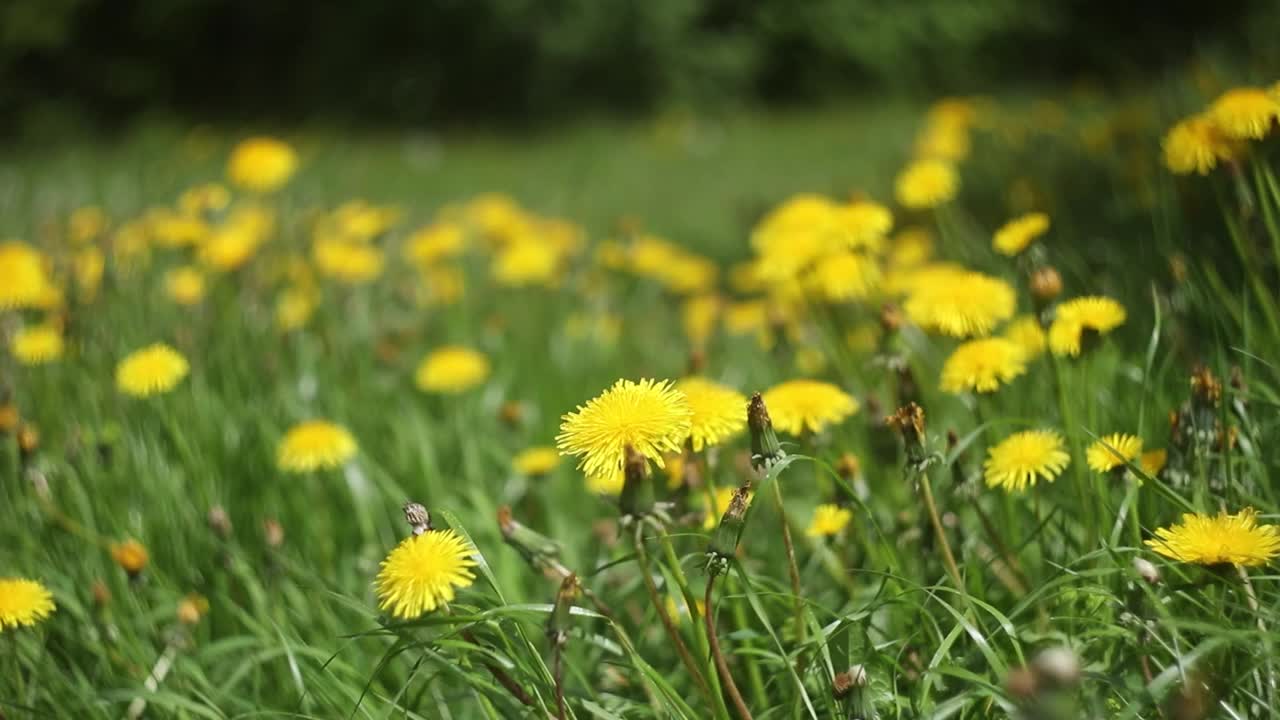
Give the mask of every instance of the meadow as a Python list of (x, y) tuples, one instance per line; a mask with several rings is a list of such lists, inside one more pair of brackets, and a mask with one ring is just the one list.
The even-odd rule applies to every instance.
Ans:
[(17, 149), (0, 169), (0, 718), (1128, 718), (1276, 717), (1280, 590), (1276, 487), (1280, 351), (1280, 88), (1273, 77), (1237, 77), (1196, 66), (1166, 85), (1127, 91), (1095, 87), (717, 117), (681, 110), (631, 124), (591, 123), (530, 136), (151, 128), (119, 139)]

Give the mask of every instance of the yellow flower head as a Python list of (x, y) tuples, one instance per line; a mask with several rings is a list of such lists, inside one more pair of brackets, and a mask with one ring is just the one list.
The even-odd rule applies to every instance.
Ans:
[(1020, 253), (1037, 238), (1042, 235), (1049, 229), (1050, 223), (1049, 216), (1044, 213), (1036, 212), (1023, 215), (1010, 221), (995, 232), (993, 240), (993, 246), (996, 251), (1007, 256), (1015, 256)]
[(964, 159), (969, 155), (971, 144), (967, 127), (945, 122), (934, 122), (926, 126), (916, 139), (915, 146), (916, 157), (956, 162)]
[(422, 390), (427, 392), (453, 394), (462, 393), (479, 385), (486, 380), (490, 372), (490, 362), (484, 354), (469, 348), (458, 346), (446, 346), (431, 352), (418, 367), (415, 378), (417, 386)]
[(914, 280), (912, 289), (904, 304), (904, 309), (909, 319), (924, 329), (959, 338), (989, 335), (998, 323), (1013, 317), (1016, 301), (1014, 289), (1002, 280), (976, 272), (937, 272), (929, 277), (920, 277)]
[(253, 257), (261, 243), (261, 238), (248, 228), (238, 225), (229, 225), (209, 234), (200, 245), (199, 256), (202, 263), (218, 271), (227, 272), (241, 268)]
[(1226, 91), (1211, 104), (1206, 115), (1222, 133), (1229, 138), (1239, 140), (1258, 140), (1264, 138), (1280, 119), (1280, 101), (1262, 88), (1242, 87)]
[(47, 324), (24, 328), (18, 331), (11, 340), (10, 349), (16, 360), (23, 365), (38, 365), (55, 361), (62, 357), (64, 350), (64, 341), (61, 333), (57, 328)]
[(379, 607), (398, 619), (411, 620), (433, 611), (455, 599), (455, 589), (469, 587), (475, 578), (470, 569), (477, 564), (472, 558), (473, 549), (467, 541), (453, 529), (443, 530), (431, 530), (406, 538), (383, 561), (375, 582), (375, 590), (379, 600)]
[(1174, 174), (1184, 175), (1194, 173), (1206, 175), (1216, 167), (1219, 162), (1231, 159), (1236, 153), (1236, 145), (1222, 133), (1214, 123), (1202, 114), (1181, 120), (1169, 130), (1162, 142), (1165, 166)]
[(1103, 473), (1125, 467), (1127, 463), (1138, 459), (1142, 451), (1143, 441), (1139, 438), (1130, 434), (1114, 433), (1095, 441), (1087, 450), (1086, 457), (1089, 467), (1097, 472)]
[(818, 260), (806, 278), (809, 286), (818, 297), (830, 302), (843, 302), (867, 298), (879, 284), (881, 273), (880, 267), (873, 258), (858, 252), (843, 251), (827, 255)]
[(1064, 441), (1058, 433), (1047, 430), (1031, 430), (1013, 434), (989, 450), (989, 456), (984, 465), (984, 475), (988, 487), (1001, 487), (1010, 492), (1021, 492), (1041, 479), (1051, 481), (1057, 478), (1070, 462), (1070, 457), (1064, 448)]
[(934, 247), (933, 237), (927, 229), (917, 226), (910, 226), (902, 229), (894, 235), (888, 254), (888, 263), (890, 267), (897, 269), (904, 269), (917, 267), (926, 263), (932, 258)]
[(464, 229), (459, 224), (451, 222), (440, 222), (423, 227), (410, 236), (404, 252), (406, 258), (422, 267), (428, 267), (442, 260), (460, 255), (465, 249), (466, 235)]
[(512, 460), (512, 464), (515, 470), (524, 476), (537, 477), (546, 475), (556, 468), (560, 463), (561, 457), (556, 448), (547, 446), (534, 446), (526, 449), (517, 454)]
[(636, 452), (664, 467), (663, 454), (667, 452), (680, 452), (682, 442), (691, 434), (692, 411), (685, 395), (668, 381), (643, 379), (638, 382), (621, 380), (595, 398), (562, 417), (561, 432), (556, 438), (558, 447), (564, 453), (580, 457), (579, 466), (591, 481), (601, 486), (621, 485), (625, 449), (629, 446)]
[(508, 243), (494, 256), (491, 269), (494, 280), (502, 285), (517, 287), (533, 285), (550, 285), (557, 277), (561, 259), (559, 249), (539, 239), (524, 239)]
[(183, 624), (191, 626), (198, 624), (202, 617), (208, 613), (210, 606), (207, 598), (197, 593), (190, 593), (182, 598), (179, 602), (175, 613), (179, 621)]
[(1018, 345), (1022, 350), (1027, 360), (1031, 360), (1042, 354), (1047, 346), (1047, 337), (1038, 320), (1033, 315), (1022, 315), (1012, 320), (1002, 333), (1003, 337)]
[(946, 203), (954, 198), (959, 188), (959, 178), (954, 166), (949, 163), (938, 160), (922, 160), (913, 163), (900, 173), (895, 182), (895, 193), (898, 201), (903, 207), (915, 210), (933, 208)]
[(0, 310), (39, 307), (43, 306), (50, 291), (54, 289), (46, 271), (46, 259), (41, 253), (25, 243), (17, 241), (0, 242)]
[(694, 452), (701, 452), (703, 448), (718, 444), (741, 432), (745, 426), (747, 398), (733, 389), (703, 378), (690, 377), (679, 381), (675, 386), (678, 391), (684, 393), (691, 412), (689, 438)]
[(317, 301), (313, 292), (300, 288), (287, 288), (278, 295), (275, 311), (276, 324), (279, 329), (286, 332), (300, 328), (306, 324), (316, 307)]
[(991, 393), (1026, 372), (1026, 358), (1022, 349), (1015, 343), (1004, 338), (994, 337), (969, 341), (962, 344), (949, 356), (943, 366), (940, 386), (943, 391), (954, 394), (960, 394), (968, 391)]
[(716, 323), (719, 318), (722, 304), (721, 298), (714, 294), (709, 293), (691, 296), (683, 302), (681, 309), (682, 325), (686, 335), (695, 347), (703, 347), (715, 332)]
[(231, 197), (230, 191), (220, 183), (206, 183), (188, 189), (180, 195), (178, 203), (179, 208), (184, 214), (197, 216), (209, 213), (216, 213), (226, 209), (230, 203)]
[(189, 373), (189, 364), (183, 356), (171, 347), (163, 343), (157, 343), (131, 353), (118, 364), (116, 370), (116, 383), (121, 392), (138, 397), (146, 397), (164, 393), (173, 389)]
[(136, 540), (129, 539), (122, 542), (112, 543), (109, 549), (112, 558), (121, 569), (131, 576), (135, 576), (141, 573), (149, 563), (150, 557), (146, 547)]
[(858, 411), (858, 405), (855, 399), (833, 384), (816, 380), (799, 379), (780, 383), (763, 393), (762, 398), (770, 414), (774, 427), (783, 432), (797, 436), (807, 431), (816, 433), (833, 424), (837, 424)]
[(240, 142), (233, 150), (228, 161), (227, 174), (229, 181), (236, 186), (252, 192), (263, 193), (272, 192), (287, 183), (297, 168), (298, 160), (296, 152), (285, 142), (271, 137), (254, 137)]
[(6, 629), (24, 626), (32, 626), (45, 619), (56, 610), (55, 604), (51, 593), (46, 587), (37, 581), (22, 578), (0, 578), (0, 633)]
[(861, 200), (837, 207), (833, 210), (831, 219), (836, 234), (849, 249), (877, 252), (883, 247), (886, 237), (893, 225), (893, 217), (889, 208), (871, 201)]
[(837, 535), (844, 531), (851, 521), (853, 514), (851, 510), (834, 504), (823, 504), (816, 507), (810, 523), (805, 534), (810, 537), (828, 537)]
[(1167, 462), (1167, 449), (1155, 449), (1143, 453), (1140, 457), (1139, 464), (1142, 470), (1146, 475), (1154, 477), (1158, 475), (1163, 469)]
[(80, 297), (86, 301), (90, 301), (95, 298), (100, 287), (105, 268), (105, 256), (101, 248), (91, 244), (75, 252), (72, 259), (72, 273), (80, 290)]
[(1082, 350), (1082, 340), (1086, 331), (1100, 335), (1105, 335), (1125, 322), (1126, 312), (1122, 305), (1110, 298), (1099, 296), (1089, 296), (1074, 299), (1061, 303), (1055, 311), (1054, 319), (1049, 330), (1049, 347), (1055, 355), (1079, 356)]
[(312, 256), (319, 273), (345, 284), (354, 285), (366, 283), (375, 279), (381, 274), (384, 266), (384, 253), (379, 247), (363, 241), (329, 237), (319, 239), (312, 245)]
[(1155, 530), (1156, 537), (1146, 541), (1147, 546), (1159, 554), (1181, 562), (1208, 565), (1232, 564), (1242, 566), (1261, 566), (1280, 553), (1280, 537), (1274, 525), (1257, 525), (1257, 512), (1250, 508), (1246, 508), (1233, 515), (1222, 512), (1216, 516), (1189, 513), (1183, 515), (1179, 524)]
[(72, 212), (68, 220), (67, 233), (68, 238), (73, 245), (82, 245), (91, 241), (102, 235), (107, 228), (109, 220), (105, 212), (99, 206), (84, 206)]
[(311, 420), (296, 425), (288, 430), (277, 447), (277, 467), (286, 472), (303, 473), (340, 467), (352, 458), (357, 453), (357, 445), (353, 436), (342, 426), (323, 420)]
[(200, 303), (205, 294), (205, 277), (199, 269), (193, 266), (182, 266), (168, 271), (165, 276), (165, 289), (168, 296), (175, 302), (181, 305), (194, 305)]
[(625, 480), (624, 470), (619, 467), (599, 474), (586, 475), (585, 482), (587, 489), (594, 494), (616, 496), (621, 493)]

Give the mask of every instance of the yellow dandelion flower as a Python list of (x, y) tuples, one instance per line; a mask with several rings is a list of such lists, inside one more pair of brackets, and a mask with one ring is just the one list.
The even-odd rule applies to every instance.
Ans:
[(1120, 433), (1114, 433), (1103, 437), (1091, 444), (1086, 453), (1086, 457), (1089, 467), (1095, 471), (1101, 473), (1109, 472), (1118, 468), (1125, 468), (1127, 463), (1136, 460), (1142, 452), (1143, 441), (1136, 436)]
[(741, 432), (745, 426), (747, 400), (745, 396), (733, 389), (712, 381), (697, 377), (688, 377), (676, 383), (676, 389), (684, 393), (691, 412), (689, 438), (694, 452), (700, 452), (706, 447), (718, 444)]
[(526, 449), (517, 454), (512, 460), (512, 466), (519, 473), (526, 476), (537, 477), (547, 475), (559, 465), (561, 460), (560, 454), (556, 448), (547, 446), (534, 446)]
[(283, 141), (268, 137), (255, 137), (241, 141), (233, 150), (228, 160), (227, 177), (232, 184), (249, 191), (259, 193), (269, 193), (285, 185), (297, 169), (298, 157), (293, 148)]
[(51, 592), (41, 583), (30, 579), (9, 577), (0, 579), (0, 633), (6, 629), (34, 625), (50, 616), (56, 608)]
[(1023, 315), (1015, 318), (1011, 321), (1002, 334), (1004, 338), (1016, 344), (1023, 352), (1028, 361), (1042, 355), (1047, 346), (1047, 336), (1037, 319), (1031, 315)]
[(955, 162), (965, 159), (969, 154), (971, 145), (969, 133), (966, 127), (947, 123), (930, 123), (916, 138), (915, 151), (916, 157)]
[(910, 165), (899, 174), (895, 181), (895, 192), (897, 200), (903, 207), (915, 210), (933, 208), (946, 203), (954, 198), (959, 188), (959, 178), (953, 164), (938, 160), (921, 160)]
[(1022, 350), (1015, 342), (1002, 338), (994, 337), (969, 341), (962, 344), (947, 358), (942, 369), (940, 387), (944, 392), (959, 394), (970, 391), (989, 394), (1026, 372), (1026, 358)]
[(829, 537), (837, 535), (843, 532), (852, 520), (853, 514), (851, 510), (834, 504), (823, 504), (816, 507), (810, 523), (805, 532), (808, 537)]
[(664, 466), (663, 453), (680, 452), (682, 442), (690, 435), (692, 411), (685, 395), (668, 381), (643, 379), (638, 382), (621, 380), (595, 398), (562, 417), (561, 431), (556, 440), (561, 452), (580, 457), (579, 466), (589, 479), (593, 478), (599, 483), (608, 484), (621, 479), (625, 448), (629, 446), (636, 452), (653, 461), (660, 467)]
[(109, 548), (110, 555), (115, 563), (131, 577), (136, 576), (143, 572), (148, 564), (150, 559), (149, 553), (145, 546), (136, 540), (128, 539), (124, 541), (112, 543)]
[(345, 284), (354, 285), (366, 283), (376, 279), (382, 272), (384, 265), (384, 252), (376, 246), (362, 241), (336, 238), (324, 238), (316, 241), (312, 247), (312, 256), (319, 273)]
[(201, 262), (218, 271), (229, 272), (243, 267), (256, 253), (261, 243), (261, 238), (247, 227), (240, 225), (229, 225), (210, 234), (200, 245), (199, 256)]
[(189, 373), (189, 364), (183, 356), (171, 347), (163, 343), (156, 343), (131, 353), (116, 366), (116, 383), (121, 392), (138, 397), (145, 397), (165, 393), (173, 389)]
[(988, 450), (988, 459), (984, 462), (984, 476), (988, 487), (1001, 487), (1010, 492), (1020, 492), (1033, 485), (1039, 480), (1054, 481), (1070, 463), (1070, 456), (1065, 450), (1063, 438), (1057, 433), (1049, 430), (1031, 430), (1013, 434)]
[(838, 238), (850, 249), (877, 252), (883, 247), (885, 239), (893, 225), (893, 216), (889, 208), (875, 202), (859, 200), (834, 208), (830, 221)]
[(165, 289), (168, 296), (175, 302), (181, 305), (194, 305), (200, 303), (205, 294), (205, 277), (199, 269), (193, 266), (182, 266), (168, 271), (165, 276)]
[(1049, 347), (1055, 355), (1079, 356), (1082, 350), (1082, 341), (1087, 333), (1094, 335), (1105, 335), (1126, 321), (1126, 312), (1123, 306), (1113, 299), (1101, 296), (1088, 296), (1070, 300), (1062, 303), (1056, 308), (1054, 319), (1049, 330)]
[(406, 259), (423, 267), (428, 267), (442, 260), (455, 257), (461, 254), (465, 248), (466, 237), (464, 229), (456, 223), (448, 222), (438, 222), (424, 227), (415, 232), (408, 240), (404, 253)]
[(1012, 317), (1016, 303), (1016, 296), (1013, 288), (1005, 281), (976, 272), (946, 272), (927, 278), (917, 278), (903, 306), (908, 318), (924, 329), (959, 338), (988, 335), (999, 323)]
[(199, 245), (211, 232), (209, 224), (202, 218), (183, 214), (167, 208), (152, 208), (144, 217), (152, 238), (158, 246), (169, 248), (179, 248)]
[(710, 293), (692, 296), (684, 301), (681, 307), (682, 326), (686, 335), (692, 344), (696, 347), (704, 346), (714, 333), (721, 309), (722, 301), (719, 296)]
[(1162, 144), (1165, 165), (1172, 173), (1182, 175), (1194, 173), (1205, 176), (1222, 161), (1230, 160), (1237, 152), (1235, 144), (1223, 134), (1215, 124), (1205, 116), (1200, 115), (1187, 118), (1174, 125), (1165, 135)]
[(72, 271), (82, 299), (91, 300), (95, 298), (100, 287), (105, 269), (105, 256), (102, 250), (96, 246), (87, 246), (75, 252), (72, 261)]
[(1145, 544), (1158, 554), (1181, 562), (1205, 565), (1233, 564), (1240, 566), (1261, 566), (1280, 553), (1280, 536), (1275, 525), (1257, 525), (1257, 512), (1251, 508), (1246, 508), (1234, 515), (1221, 512), (1216, 516), (1186, 513), (1177, 525), (1155, 530), (1156, 537), (1147, 540)]
[(1039, 212), (1025, 214), (1008, 222), (995, 232), (993, 239), (993, 246), (996, 251), (1007, 256), (1015, 256), (1020, 253), (1037, 238), (1047, 232), (1051, 223), (1048, 214)]
[(354, 457), (357, 451), (357, 444), (350, 432), (340, 425), (324, 420), (311, 420), (297, 424), (288, 430), (277, 447), (277, 467), (286, 472), (303, 473), (340, 467)]
[(53, 362), (61, 358), (64, 352), (64, 342), (61, 332), (54, 326), (46, 324), (24, 328), (16, 332), (10, 343), (10, 350), (15, 359), (21, 364), (31, 366)]
[(733, 335), (744, 335), (756, 333), (766, 329), (768, 325), (768, 303), (763, 300), (751, 300), (732, 303), (726, 306), (723, 320), (726, 332)]
[[(703, 520), (703, 530), (711, 530), (716, 528), (730, 504), (735, 491), (735, 487), (717, 487), (712, 494), (712, 505), (706, 509)], [(749, 492), (747, 496), (747, 504), (749, 505), (755, 493)]]
[(95, 239), (104, 233), (110, 220), (103, 209), (97, 206), (84, 206), (73, 211), (68, 219), (67, 234), (68, 240), (74, 245), (82, 245)]
[(476, 565), (471, 545), (455, 530), (431, 530), (406, 538), (383, 561), (375, 582), (375, 590), (379, 600), (379, 607), (398, 619), (411, 620), (433, 611), (454, 599), (456, 589), (470, 587), (475, 577), (470, 569)]
[(0, 310), (39, 307), (43, 305), (53, 286), (46, 272), (47, 262), (43, 254), (25, 243), (17, 241), (0, 242)]
[(800, 379), (781, 383), (767, 390), (762, 396), (776, 429), (798, 437), (805, 432), (820, 432), (828, 426), (839, 423), (856, 412), (859, 408), (856, 400), (835, 385), (820, 381)]
[(554, 246), (536, 239), (526, 239), (509, 243), (493, 257), (491, 272), (495, 281), (503, 285), (515, 287), (534, 285), (550, 285), (557, 278), (561, 260), (560, 253)]
[(616, 496), (620, 494), (624, 485), (625, 477), (623, 469), (619, 467), (596, 474), (590, 474), (586, 476), (585, 483), (588, 490), (594, 494)]
[(178, 207), (184, 214), (196, 216), (221, 212), (229, 206), (231, 198), (230, 192), (224, 185), (217, 183), (206, 183), (185, 190), (179, 197)]
[(1217, 98), (1210, 106), (1206, 115), (1228, 138), (1240, 140), (1258, 140), (1265, 137), (1276, 123), (1280, 121), (1280, 102), (1263, 88), (1243, 87), (1228, 90)]
[(877, 288), (881, 277), (880, 267), (876, 261), (870, 257), (856, 252), (839, 252), (825, 256), (816, 262), (807, 277), (808, 286), (821, 298), (830, 302), (844, 302), (852, 300), (865, 299)]
[(317, 301), (313, 292), (300, 288), (287, 288), (278, 295), (275, 310), (275, 318), (278, 329), (286, 332), (303, 327), (312, 315), (317, 305)]
[(178, 620), (184, 625), (193, 626), (199, 623), (202, 617), (208, 613), (210, 606), (207, 598), (197, 593), (189, 593), (179, 601), (175, 614)]
[(896, 269), (904, 269), (917, 267), (926, 263), (933, 257), (934, 243), (932, 234), (926, 229), (918, 226), (913, 226), (902, 229), (894, 235), (888, 253), (888, 265)]
[(433, 351), (421, 363), (415, 375), (416, 384), (422, 390), (428, 392), (453, 394), (465, 392), (483, 383), (490, 374), (490, 363), (485, 355), (475, 350), (459, 346), (446, 346)]
[(1158, 475), (1163, 469), (1167, 462), (1167, 449), (1155, 449), (1142, 453), (1139, 459), (1139, 465), (1144, 473), (1149, 476), (1154, 477)]

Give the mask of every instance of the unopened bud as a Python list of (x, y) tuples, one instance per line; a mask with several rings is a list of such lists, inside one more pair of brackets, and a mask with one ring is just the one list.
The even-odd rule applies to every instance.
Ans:
[(751, 501), (751, 491), (746, 485), (734, 490), (729, 503), (717, 526), (708, 546), (707, 557), (707, 571), (714, 575), (720, 574), (726, 570), (730, 559), (736, 554), (739, 540), (745, 524), (745, 517)]
[(901, 408), (885, 419), (886, 424), (898, 430), (903, 439), (909, 465), (918, 466), (923, 464), (927, 458), (924, 445), (925, 435), (925, 413), (919, 405), (913, 402)]
[(903, 323), (903, 318), (901, 310), (895, 305), (890, 303), (885, 303), (881, 308), (879, 318), (881, 326), (886, 334), (895, 332), (900, 328)]
[(110, 604), (112, 599), (112, 595), (107, 585), (101, 580), (95, 580), (91, 587), (91, 594), (95, 605), (99, 608), (104, 608)]
[[(560, 548), (556, 542), (525, 526), (514, 518), (510, 506), (501, 506), (497, 513), (497, 521), (505, 542), (514, 549), (528, 562), (538, 570), (545, 572), (550, 569), (563, 570), (559, 562)], [(563, 576), (563, 572), (556, 572), (557, 575)]]
[(752, 465), (756, 470), (767, 469), (785, 457), (785, 453), (782, 449), (775, 432), (766, 406), (760, 393), (753, 393), (747, 408), (749, 430), (751, 435)]
[(576, 574), (570, 573), (562, 582), (557, 592), (552, 612), (548, 618), (547, 635), (553, 646), (561, 647), (567, 642), (572, 608), (582, 591)]
[(1063, 289), (1063, 281), (1057, 270), (1049, 265), (1036, 269), (1031, 275), (1029, 283), (1032, 296), (1037, 308), (1043, 309), (1059, 297)]
[(1140, 557), (1133, 558), (1133, 567), (1136, 573), (1145, 581), (1150, 584), (1158, 584), (1161, 579), (1158, 568), (1152, 562)]
[(503, 404), (499, 410), (499, 419), (506, 425), (512, 427), (518, 427), (521, 423), (525, 414), (523, 406), (517, 402), (511, 401)]

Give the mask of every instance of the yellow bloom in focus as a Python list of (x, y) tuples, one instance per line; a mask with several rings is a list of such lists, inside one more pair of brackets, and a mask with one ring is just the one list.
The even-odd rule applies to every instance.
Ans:
[(993, 240), (993, 246), (996, 251), (1007, 256), (1015, 256), (1020, 253), (1037, 238), (1042, 235), (1049, 229), (1050, 223), (1049, 217), (1045, 213), (1035, 212), (1013, 219), (996, 231)]
[(1236, 146), (1219, 129), (1213, 122), (1203, 115), (1188, 117), (1174, 125), (1165, 136), (1162, 142), (1165, 166), (1175, 174), (1183, 175), (1194, 173), (1206, 175), (1215, 168), (1220, 161), (1230, 160), (1236, 153)]
[(375, 279), (381, 274), (384, 264), (384, 256), (382, 250), (375, 246), (361, 241), (330, 238), (316, 240), (312, 248), (312, 256), (319, 273), (345, 284), (354, 285), (366, 283)]
[(531, 477), (539, 477), (548, 474), (560, 464), (561, 458), (560, 454), (554, 447), (544, 446), (534, 446), (526, 449), (517, 454), (512, 460), (513, 467), (520, 474)]
[(1167, 449), (1156, 449), (1142, 453), (1139, 459), (1139, 466), (1146, 475), (1153, 477), (1157, 476), (1164, 468), (1167, 462)]
[(1026, 358), (1022, 350), (1015, 342), (1002, 338), (995, 337), (969, 341), (962, 344), (948, 357), (942, 369), (940, 387), (945, 393), (960, 394), (968, 391), (991, 393), (1026, 372)]
[(700, 377), (688, 377), (676, 383), (676, 389), (684, 393), (691, 412), (689, 438), (694, 452), (700, 452), (706, 447), (718, 444), (741, 432), (745, 426), (747, 398), (733, 389)]
[(116, 383), (121, 392), (138, 397), (146, 397), (167, 392), (173, 389), (189, 372), (189, 364), (183, 356), (171, 347), (162, 343), (157, 343), (131, 353), (118, 364), (116, 370)]
[(312, 315), (317, 305), (314, 293), (303, 288), (287, 288), (278, 295), (275, 310), (275, 318), (277, 326), (280, 330), (288, 332), (303, 327)]
[(1242, 87), (1228, 90), (1217, 98), (1210, 106), (1206, 114), (1216, 127), (1228, 138), (1239, 140), (1262, 140), (1280, 119), (1280, 102), (1263, 88)]
[(818, 261), (807, 277), (808, 284), (819, 297), (830, 302), (842, 302), (867, 298), (878, 285), (881, 277), (880, 267), (874, 259), (857, 252), (845, 251), (825, 256)]
[(903, 306), (908, 318), (924, 329), (955, 337), (984, 336), (990, 334), (997, 324), (1012, 317), (1017, 299), (1013, 288), (1002, 280), (976, 272), (943, 272), (928, 278), (918, 277)]
[(1145, 544), (1158, 554), (1181, 562), (1205, 565), (1231, 564), (1241, 566), (1263, 566), (1280, 552), (1280, 536), (1275, 525), (1257, 525), (1257, 512), (1251, 508), (1246, 508), (1234, 515), (1221, 512), (1216, 516), (1188, 513), (1183, 515), (1179, 524), (1166, 528), (1160, 528), (1155, 531), (1156, 537), (1147, 540)]
[(356, 455), (357, 447), (354, 437), (342, 426), (323, 420), (311, 420), (297, 424), (288, 430), (277, 447), (277, 467), (286, 472), (303, 473), (340, 467)]
[(484, 354), (469, 348), (458, 346), (446, 346), (431, 352), (420, 365), (415, 376), (417, 386), (422, 390), (428, 392), (455, 394), (467, 391), (482, 383), (490, 375), (490, 362)]
[(6, 629), (24, 626), (32, 626), (45, 619), (54, 612), (56, 608), (51, 592), (43, 585), (37, 581), (21, 578), (0, 578), (0, 633)]
[(837, 424), (858, 411), (858, 404), (855, 399), (836, 386), (826, 382), (804, 379), (799, 379), (781, 383), (767, 390), (762, 396), (774, 425), (778, 430), (796, 436), (802, 435), (805, 431), (816, 433), (833, 424)]
[(560, 263), (560, 254), (556, 248), (539, 240), (525, 239), (509, 243), (495, 255), (491, 268), (492, 275), (499, 284), (517, 287), (539, 284), (550, 285), (556, 279)]
[(468, 542), (453, 529), (443, 530), (431, 530), (406, 538), (383, 561), (375, 582), (375, 589), (381, 609), (402, 620), (412, 620), (445, 605), (455, 598), (455, 589), (469, 587), (475, 578), (470, 569), (476, 565), (472, 557), (474, 551)]
[(34, 308), (43, 306), (50, 292), (54, 289), (46, 271), (46, 261), (43, 255), (26, 243), (15, 241), (0, 242), (0, 310), (22, 308)]
[(240, 188), (257, 193), (269, 193), (285, 185), (295, 172), (298, 164), (297, 154), (287, 143), (271, 137), (256, 137), (241, 141), (232, 151), (228, 161), (227, 174), (229, 181)]
[(182, 266), (171, 270), (165, 274), (165, 287), (167, 295), (175, 302), (181, 305), (191, 305), (198, 304), (203, 298), (205, 294), (205, 279), (203, 274), (196, 268), (192, 266)]
[(1120, 433), (1114, 433), (1103, 437), (1090, 445), (1086, 452), (1086, 457), (1089, 467), (1095, 471), (1101, 473), (1109, 472), (1118, 468), (1125, 468), (1129, 462), (1137, 460), (1142, 451), (1142, 440), (1136, 436)]
[(611, 485), (616, 480), (620, 488), (625, 448), (630, 447), (636, 452), (663, 467), (663, 453), (680, 452), (683, 441), (691, 434), (692, 411), (685, 395), (668, 381), (643, 379), (638, 382), (619, 379), (614, 385), (572, 412), (562, 416), (561, 431), (556, 440), (561, 452), (580, 457), (579, 466), (590, 481)]
[(44, 364), (60, 359), (64, 352), (64, 342), (61, 332), (55, 327), (47, 324), (23, 328), (15, 333), (10, 343), (10, 350), (15, 359), (21, 364), (30, 366)]
[(959, 188), (959, 179), (954, 166), (949, 163), (937, 160), (921, 160), (910, 165), (899, 174), (895, 182), (895, 192), (897, 200), (903, 207), (916, 210), (933, 208), (946, 203), (954, 198)]
[(460, 225), (450, 222), (440, 222), (423, 227), (410, 236), (404, 252), (405, 258), (423, 267), (433, 265), (442, 260), (458, 256), (464, 251), (466, 238), (465, 231)]
[(1013, 434), (988, 450), (989, 457), (984, 464), (984, 478), (989, 487), (1001, 487), (1010, 492), (1020, 492), (1033, 485), (1039, 480), (1052, 481), (1058, 477), (1069, 464), (1071, 458), (1064, 448), (1064, 441), (1058, 433), (1047, 430), (1031, 430)]
[(810, 523), (805, 532), (808, 537), (830, 537), (842, 533), (852, 520), (853, 514), (851, 510), (834, 504), (823, 504), (816, 507)]
[(1023, 315), (1013, 319), (1005, 329), (1001, 336), (1019, 346), (1028, 361), (1034, 359), (1042, 354), (1047, 346), (1047, 336), (1037, 319), (1031, 315)]
[[(706, 509), (703, 522), (703, 530), (711, 530), (716, 528), (729, 506), (735, 491), (734, 487), (716, 487), (713, 493), (713, 506)], [(753, 491), (747, 494), (747, 502), (749, 506), (754, 495)]]
[(1122, 305), (1110, 298), (1099, 296), (1088, 296), (1070, 300), (1062, 303), (1056, 308), (1054, 318), (1049, 330), (1049, 347), (1055, 355), (1079, 356), (1082, 350), (1082, 342), (1086, 332), (1097, 335), (1105, 335), (1125, 322), (1126, 312)]
[(129, 539), (122, 542), (112, 543), (108, 549), (114, 562), (131, 577), (135, 577), (144, 571), (150, 560), (149, 553), (144, 545), (134, 539)]

